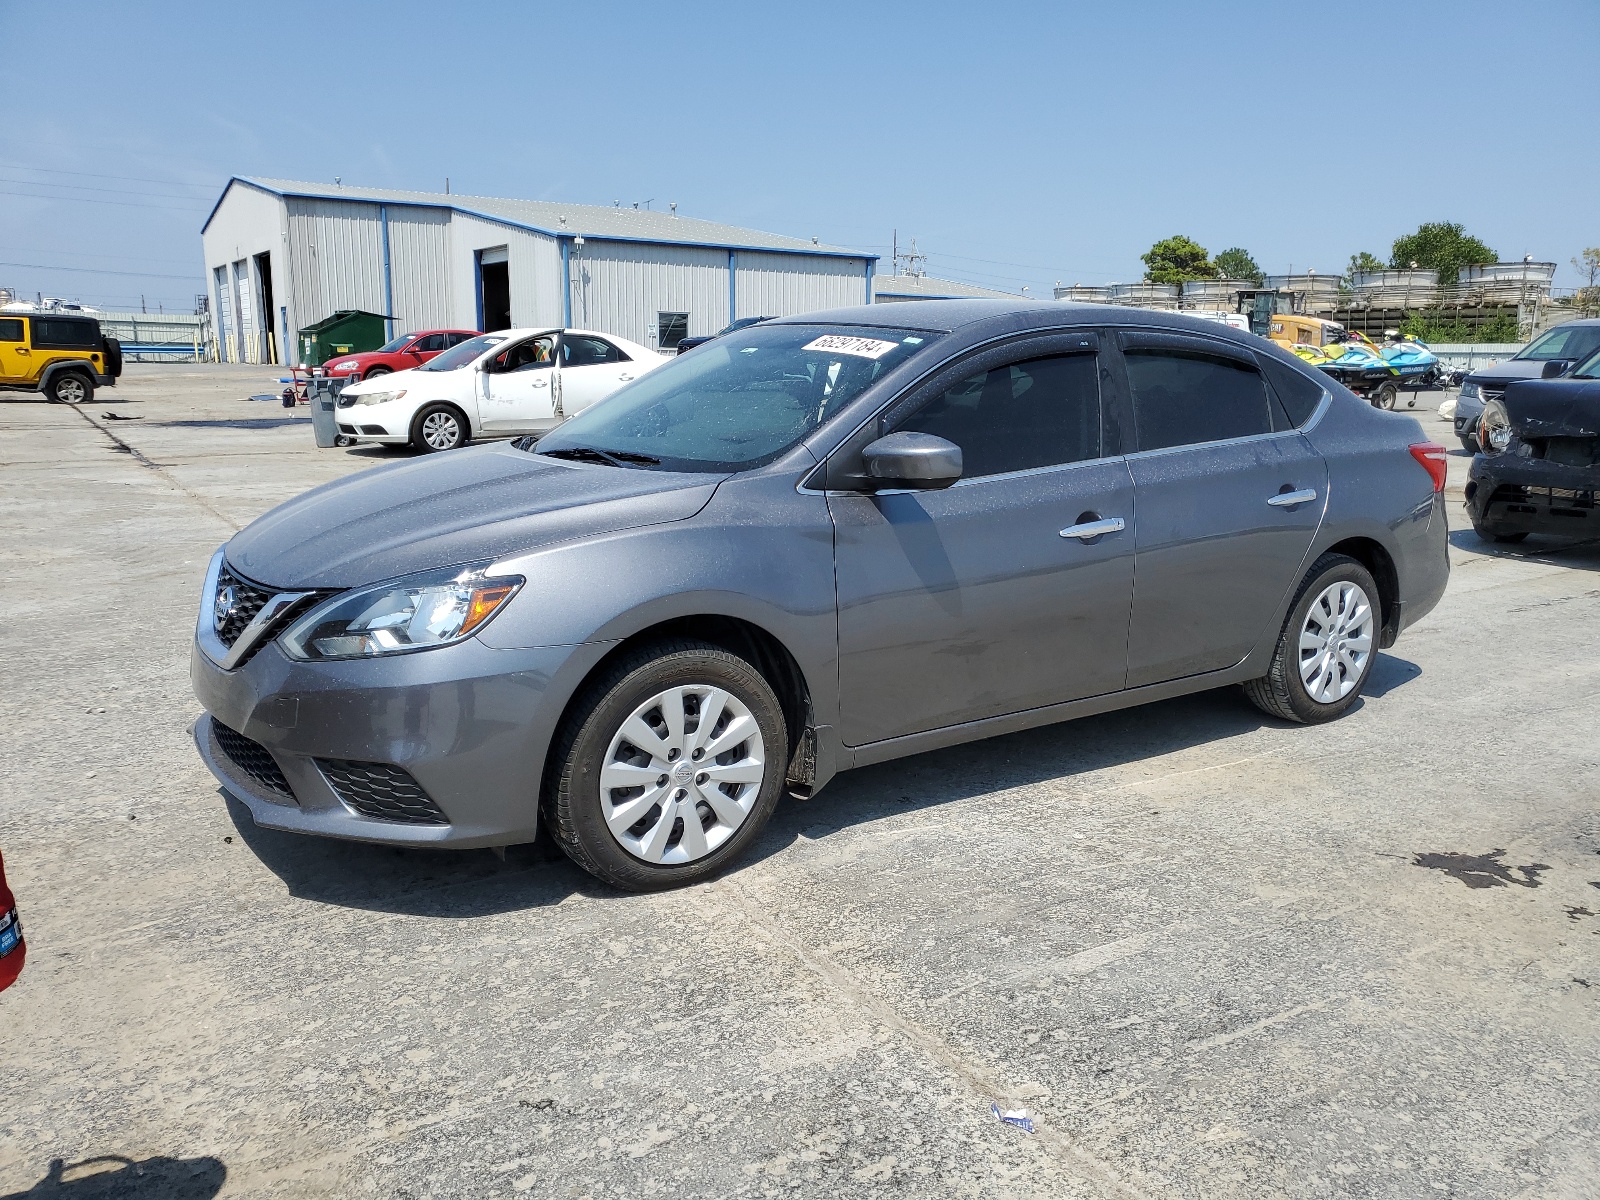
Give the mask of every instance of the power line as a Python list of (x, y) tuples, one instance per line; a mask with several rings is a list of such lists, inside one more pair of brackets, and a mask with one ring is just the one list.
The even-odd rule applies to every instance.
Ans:
[(125, 176), (74, 171), (62, 169), (37, 167), (23, 164), (0, 163), (0, 169), (16, 169), (47, 174), (60, 174), (127, 181), (147, 182), (197, 188), (212, 189), (215, 185), (207, 184), (190, 184), (175, 180)]
[(38, 181), (16, 178), (0, 175), (0, 181), (21, 184), (25, 186), (34, 186), (83, 190), (112, 194), (157, 198), (169, 198), (195, 200), (199, 198), (173, 193), (154, 193), (124, 189), (116, 189), (97, 187), (90, 185), (77, 185), (48, 181)]
[(0, 266), (51, 271), (61, 271), (142, 278), (191, 279), (204, 284), (204, 272), (197, 272), (192, 275), (183, 275), (107, 270), (92, 268), (79, 268), (38, 264), (0, 261)]
[(18, 196), (28, 198), (87, 203), (163, 210), (168, 211), (195, 212), (208, 211), (206, 207), (190, 207), (184, 206), (139, 204), (126, 201), (106, 200), (84, 197), (70, 197), (50, 196), (28, 193), (0, 190), (0, 195)]
[(111, 259), (126, 261), (141, 261), (151, 263), (162, 263), (170, 265), (178, 265), (189, 260), (170, 259), (145, 256), (129, 256), (69, 249), (32, 247), (30, 248), (14, 247), (13, 252), (33, 254), (60, 254), (69, 256)]

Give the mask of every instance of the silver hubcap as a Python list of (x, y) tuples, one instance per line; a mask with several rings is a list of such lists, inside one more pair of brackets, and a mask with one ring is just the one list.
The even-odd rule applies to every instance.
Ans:
[(431, 448), (438, 449), (448, 449), (455, 446), (459, 438), (459, 426), (455, 418), (448, 413), (433, 413), (424, 419), (422, 429), (424, 439)]
[(653, 864), (683, 864), (699, 860), (723, 845), (742, 825), (757, 801), (765, 773), (764, 744), (755, 718), (738, 698), (718, 687), (693, 684), (666, 689), (635, 709), (612, 738), (600, 773), (601, 812), (613, 837), (631, 856)]
[(81, 402), (85, 396), (85, 389), (83, 384), (79, 379), (70, 378), (60, 382), (56, 388), (57, 397), (65, 402), (75, 404)]
[(1299, 674), (1310, 698), (1318, 703), (1329, 704), (1342, 699), (1358, 686), (1367, 668), (1373, 647), (1374, 617), (1372, 606), (1364, 590), (1353, 582), (1339, 581), (1328, 586), (1310, 606), (1299, 640)]

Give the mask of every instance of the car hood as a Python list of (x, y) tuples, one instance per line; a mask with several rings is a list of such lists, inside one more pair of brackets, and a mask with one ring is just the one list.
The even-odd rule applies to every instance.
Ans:
[(1479, 384), (1488, 383), (1504, 383), (1515, 380), (1536, 379), (1541, 377), (1545, 364), (1545, 360), (1529, 360), (1509, 359), (1488, 367), (1473, 370), (1467, 377), (1467, 381)]
[(1600, 437), (1600, 380), (1554, 380), (1524, 380), (1508, 387), (1502, 399), (1509, 421), (1519, 437), (1529, 439), (1560, 437), (1583, 438)]
[(309, 491), (261, 516), (227, 543), (226, 558), (236, 572), (263, 585), (284, 590), (353, 587), (422, 570), (499, 557), (574, 538), (687, 519), (701, 510), (725, 476), (655, 471), (568, 462), (525, 452), (504, 443), (443, 453), (360, 473)]
[(440, 372), (418, 374), (417, 368), (406, 368), (378, 376), (372, 379), (353, 383), (343, 388), (341, 394), (354, 395), (393, 390), (398, 386), (403, 387), (419, 384), (430, 377), (445, 374)]

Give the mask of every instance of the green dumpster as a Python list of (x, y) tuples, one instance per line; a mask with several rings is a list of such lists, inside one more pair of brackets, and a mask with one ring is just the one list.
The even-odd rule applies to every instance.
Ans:
[(385, 322), (390, 318), (360, 310), (340, 310), (312, 325), (299, 330), (300, 362), (309, 366), (325, 365), (334, 356), (377, 350), (387, 342)]

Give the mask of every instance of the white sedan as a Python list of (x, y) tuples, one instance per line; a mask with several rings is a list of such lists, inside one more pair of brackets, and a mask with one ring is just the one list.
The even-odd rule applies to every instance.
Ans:
[(483, 334), (461, 343), (420, 366), (347, 386), (337, 398), (338, 433), (355, 441), (397, 445), (409, 443), (422, 452), (453, 449), (475, 438), (508, 437), (542, 433), (643, 374), (671, 361), (671, 357), (613, 335), (575, 329), (524, 329)]

